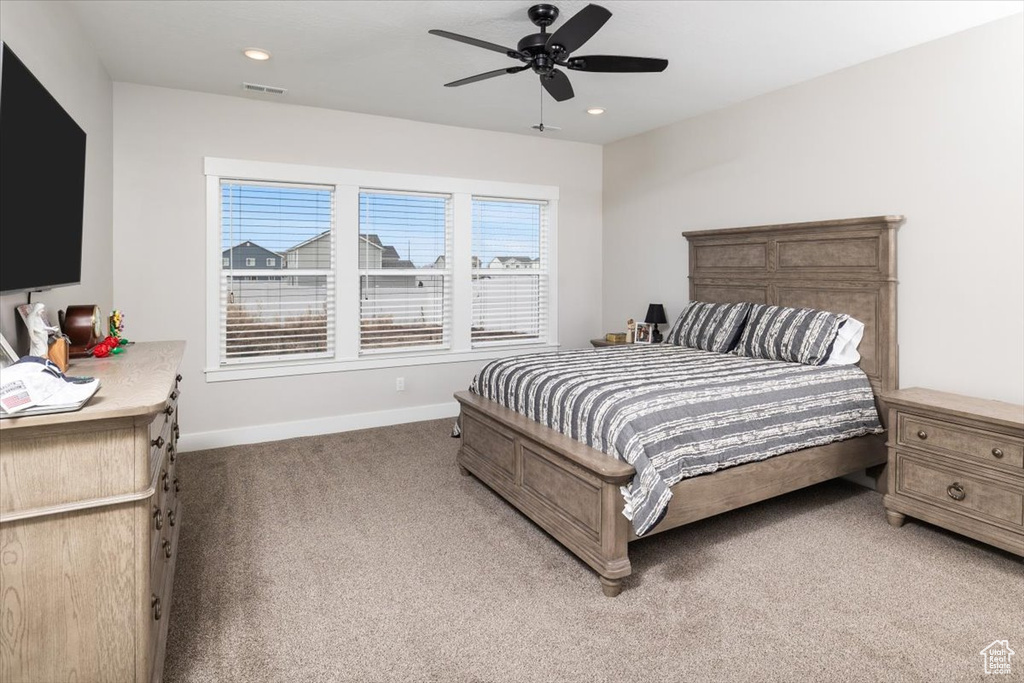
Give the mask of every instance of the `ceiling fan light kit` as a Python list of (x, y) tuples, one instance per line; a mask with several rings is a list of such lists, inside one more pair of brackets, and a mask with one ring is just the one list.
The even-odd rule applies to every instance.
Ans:
[(558, 102), (574, 98), (573, 88), (565, 72), (557, 67), (569, 70), (589, 72), (620, 73), (661, 72), (668, 66), (666, 59), (603, 55), (570, 57), (570, 55), (581, 47), (600, 30), (612, 15), (606, 8), (593, 4), (587, 5), (550, 35), (546, 29), (558, 19), (559, 11), (555, 5), (539, 4), (529, 8), (527, 14), (532, 23), (539, 27), (541, 31), (526, 36), (519, 40), (515, 49), (439, 29), (429, 30), (430, 34), (501, 53), (520, 61), (524, 65), (494, 70), (448, 83), (444, 87), (456, 87), (503, 75), (517, 73), (530, 69), (539, 76), (543, 88)]

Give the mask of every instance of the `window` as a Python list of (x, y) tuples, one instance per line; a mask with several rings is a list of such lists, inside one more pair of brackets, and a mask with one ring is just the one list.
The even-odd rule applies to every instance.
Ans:
[[(220, 365), (279, 359), (321, 358), (333, 356), (334, 304), (333, 238), (334, 230), (333, 188), (272, 183), (252, 183), (221, 180), (220, 187), (221, 247), (223, 251), (220, 300)], [(268, 267), (277, 264), (277, 254), (289, 254), (289, 269), (255, 270), (256, 258), (263, 258)], [(237, 275), (233, 266), (244, 259), (245, 276)]]
[(472, 293), (473, 298), (471, 338), (473, 347), (504, 344), (515, 344), (543, 339), (546, 333), (547, 313), (547, 204), (543, 202), (473, 197), (472, 204)]
[(484, 360), (535, 349), (557, 347), (556, 247), (558, 187), (213, 158), (204, 159), (207, 182), (207, 382), (413, 365)]
[(449, 348), (450, 342), (450, 273), (445, 264), (450, 262), (451, 222), (451, 199), (449, 195), (367, 190), (359, 192), (360, 353), (400, 350)]

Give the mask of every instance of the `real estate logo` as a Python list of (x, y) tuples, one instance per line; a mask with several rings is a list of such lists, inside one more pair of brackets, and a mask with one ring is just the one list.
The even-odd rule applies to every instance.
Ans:
[(1009, 675), (1011, 672), (1011, 659), (1015, 652), (1011, 649), (1007, 640), (996, 640), (983, 649), (980, 653), (984, 658), (984, 672), (986, 675), (991, 674), (1005, 674)]

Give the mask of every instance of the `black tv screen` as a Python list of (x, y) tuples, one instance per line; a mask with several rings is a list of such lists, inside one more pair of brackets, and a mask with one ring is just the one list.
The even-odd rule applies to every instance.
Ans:
[(81, 282), (86, 134), (8, 47), (4, 43), (0, 81), (0, 292), (32, 291)]

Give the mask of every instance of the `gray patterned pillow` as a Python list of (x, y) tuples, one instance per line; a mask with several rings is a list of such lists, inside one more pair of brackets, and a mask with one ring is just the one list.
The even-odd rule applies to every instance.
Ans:
[(735, 351), (736, 354), (756, 358), (790, 361), (810, 365), (822, 365), (828, 358), (840, 328), (849, 316), (819, 310), (754, 304), (749, 312), (749, 318)]
[(723, 353), (730, 351), (739, 338), (752, 303), (718, 304), (699, 302), (690, 302), (674, 323), (665, 341), (675, 345)]

